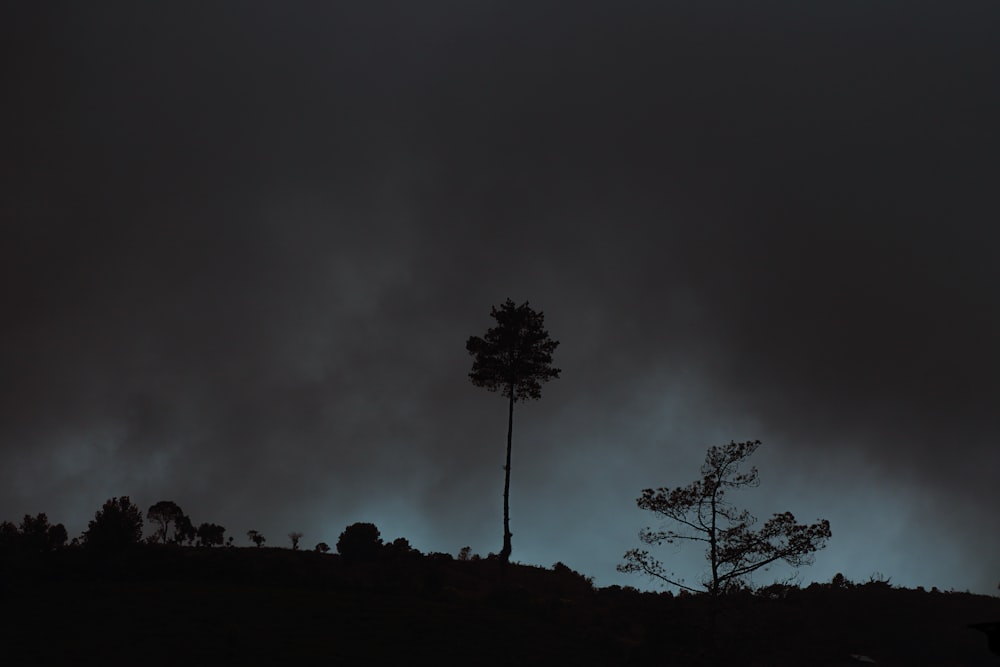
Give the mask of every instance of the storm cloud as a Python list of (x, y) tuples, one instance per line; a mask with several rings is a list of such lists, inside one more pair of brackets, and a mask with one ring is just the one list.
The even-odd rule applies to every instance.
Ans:
[[(196, 520), (220, 522), (239, 540), (252, 527), (280, 546), (289, 530), (332, 543), (348, 523), (374, 520), (386, 537), (405, 536), (421, 551), (499, 550), (506, 415), (504, 401), (469, 384), (465, 339), (490, 327), (489, 308), (509, 297), (544, 311), (563, 376), (515, 413), (511, 501), (514, 559), (548, 566), (559, 560), (606, 583), (647, 584), (613, 570), (649, 518), (634, 507), (640, 489), (691, 482), (708, 445), (760, 438), (761, 488), (737, 498), (762, 516), (790, 509), (801, 521), (830, 518), (834, 537), (802, 580), (887, 575), (895, 583), (994, 592), (1000, 575), (998, 455), (998, 165), (997, 6), (993, 3), (491, 3), (276, 4), (243, 2), (18, 6), (4, 10), (0, 185), (0, 519), (43, 511), (77, 535), (106, 497), (127, 494), (142, 507), (172, 498)], [(697, 552), (684, 567), (697, 579)]]

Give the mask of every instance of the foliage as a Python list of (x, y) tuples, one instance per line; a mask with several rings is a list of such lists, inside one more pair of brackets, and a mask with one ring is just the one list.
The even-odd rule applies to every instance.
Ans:
[(142, 535), (143, 519), (141, 510), (131, 502), (129, 496), (113, 497), (105, 502), (102, 508), (95, 513), (95, 518), (88, 523), (88, 528), (83, 534), (85, 547), (102, 550), (119, 550), (139, 543)]
[(32, 553), (41, 553), (62, 548), (68, 540), (68, 534), (63, 524), (50, 525), (46, 513), (40, 513), (35, 516), (25, 515), (20, 526), (20, 534), (21, 548), (25, 551)]
[(9, 521), (4, 521), (0, 523), (0, 555), (13, 552), (20, 545), (20, 536), (17, 525)]
[(841, 573), (839, 572), (835, 574), (830, 583), (831, 588), (838, 589), (846, 589), (851, 588), (854, 584)]
[(504, 492), (503, 545), (500, 555), (502, 562), (508, 562), (512, 550), (509, 523), (509, 498), (513, 409), (516, 400), (541, 399), (541, 384), (560, 376), (561, 370), (551, 366), (553, 353), (560, 342), (551, 339), (544, 327), (544, 314), (531, 309), (527, 301), (519, 307), (509, 297), (500, 308), (492, 307), (491, 314), (498, 326), (488, 329), (483, 337), (472, 336), (467, 340), (466, 349), (475, 359), (469, 377), (474, 386), (484, 387), (492, 392), (500, 391), (509, 401), (509, 410)]
[(175, 532), (173, 542), (176, 544), (185, 544), (189, 545), (193, 543), (197, 536), (197, 531), (192, 522), (189, 516), (182, 514), (178, 519), (175, 528)]
[(178, 534), (178, 526), (182, 519), (185, 515), (181, 508), (173, 501), (164, 500), (156, 503), (149, 508), (146, 515), (146, 519), (159, 525), (155, 538), (160, 542), (166, 544), (168, 540), (168, 530), (172, 523), (174, 526), (174, 537), (177, 538)]
[(225, 541), (224, 535), (225, 531), (225, 527), (211, 523), (202, 523), (198, 528), (196, 532), (199, 546), (208, 547), (216, 545), (222, 546)]
[(329, 553), (330, 549), (329, 545), (325, 542), (319, 542), (314, 549), (316, 552), (323, 553)]
[(358, 561), (372, 560), (376, 558), (382, 547), (382, 541), (378, 528), (372, 523), (357, 522), (347, 527), (340, 535), (336, 546), (338, 553), (347, 560)]
[(386, 557), (391, 560), (399, 560), (421, 555), (419, 550), (415, 549), (405, 537), (398, 537), (391, 542), (386, 544), (383, 548), (383, 552)]
[[(759, 447), (761, 441), (746, 441), (709, 449), (701, 472), (703, 478), (684, 487), (645, 489), (637, 500), (637, 505), (679, 525), (679, 529), (654, 530), (647, 528), (641, 531), (640, 540), (651, 545), (689, 541), (704, 544), (711, 571), (700, 583), (713, 596), (744, 587), (748, 574), (779, 560), (798, 566), (811, 564), (814, 552), (823, 547), (831, 534), (828, 521), (822, 520), (809, 526), (796, 523), (790, 512), (777, 513), (757, 530), (751, 528), (757, 520), (746, 511), (736, 509), (726, 498), (726, 490), (758, 486), (758, 474), (755, 466), (744, 472), (740, 467)], [(633, 549), (625, 554), (626, 562), (616, 568), (623, 572), (640, 572), (685, 590), (698, 591), (683, 583), (645, 550)]]
[(562, 370), (551, 367), (552, 354), (560, 342), (551, 339), (544, 327), (544, 314), (530, 309), (528, 301), (518, 307), (509, 297), (500, 308), (493, 307), (490, 314), (497, 322), (497, 326), (489, 329), (483, 338), (473, 336), (468, 339), (466, 346), (468, 352), (475, 357), (469, 377), (473, 384), (501, 394), (514, 400), (541, 399), (541, 384), (558, 377)]
[(266, 540), (266, 538), (256, 530), (249, 530), (247, 533), (248, 538), (258, 547), (261, 547)]
[(55, 550), (64, 547), (68, 539), (68, 534), (63, 524), (51, 525), (45, 513), (40, 513), (33, 517), (29, 513), (23, 517), (20, 527), (11, 522), (7, 521), (0, 523), (0, 553), (8, 553), (19, 552), (29, 554), (39, 554)]

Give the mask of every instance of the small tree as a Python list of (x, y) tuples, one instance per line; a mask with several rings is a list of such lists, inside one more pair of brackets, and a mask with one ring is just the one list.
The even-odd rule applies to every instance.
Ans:
[(9, 521), (4, 521), (0, 523), (0, 556), (16, 552), (21, 545), (21, 537), (17, 525)]
[(219, 525), (211, 523), (202, 523), (197, 530), (198, 546), (209, 547), (216, 545), (223, 545), (225, 540), (224, 536), (225, 528)]
[(347, 527), (340, 535), (336, 547), (338, 552), (345, 560), (360, 561), (375, 559), (382, 547), (382, 541), (379, 530), (374, 524), (358, 522)]
[(48, 548), (53, 550), (65, 547), (68, 540), (68, 532), (62, 523), (57, 523), (59, 524), (50, 525), (48, 531)]
[[(811, 564), (816, 551), (824, 547), (831, 534), (828, 520), (822, 520), (808, 526), (795, 523), (795, 517), (789, 512), (776, 514), (758, 530), (751, 529), (757, 520), (745, 510), (738, 510), (724, 498), (727, 490), (759, 485), (757, 469), (753, 467), (743, 473), (740, 465), (756, 451), (761, 441), (749, 441), (710, 448), (701, 471), (703, 478), (685, 487), (645, 489), (637, 500), (637, 506), (680, 525), (679, 529), (654, 530), (646, 528), (640, 532), (640, 540), (651, 545), (689, 541), (705, 544), (710, 571), (701, 584), (713, 597), (742, 585), (749, 574), (776, 561), (782, 560), (796, 566)], [(699, 591), (680, 581), (645, 550), (633, 549), (625, 554), (626, 562), (616, 568), (622, 572), (640, 572), (684, 590)]]
[(299, 540), (303, 537), (303, 533), (299, 532), (291, 532), (287, 535), (290, 539), (292, 546), (292, 550), (298, 550), (299, 546)]
[(190, 544), (194, 542), (198, 534), (189, 516), (182, 513), (176, 520), (173, 542), (177, 544)]
[(319, 542), (314, 549), (316, 552), (323, 553), (329, 553), (330, 549), (329, 545), (325, 542)]
[(95, 513), (95, 518), (88, 523), (88, 529), (83, 533), (84, 543), (87, 547), (105, 550), (114, 550), (126, 548), (140, 543), (142, 535), (143, 519), (141, 510), (131, 502), (128, 496), (114, 497), (105, 502), (102, 508)]
[(159, 542), (166, 544), (168, 540), (168, 529), (173, 524), (175, 529), (174, 532), (176, 538), (178, 522), (186, 515), (174, 501), (163, 500), (151, 506), (148, 510), (145, 518), (159, 526), (156, 534)]
[(68, 539), (68, 534), (63, 524), (50, 525), (46, 513), (40, 513), (33, 517), (29, 515), (25, 515), (20, 526), (20, 542), (22, 550), (32, 553), (40, 553), (62, 548)]
[(256, 530), (249, 530), (247, 533), (248, 538), (258, 547), (261, 547), (266, 540), (266, 538)]
[(541, 399), (541, 384), (560, 376), (561, 369), (551, 367), (552, 354), (560, 342), (551, 339), (544, 327), (544, 313), (532, 310), (527, 301), (518, 307), (509, 297), (500, 308), (493, 307), (490, 314), (497, 322), (497, 326), (489, 329), (483, 338), (471, 336), (466, 343), (467, 351), (475, 358), (469, 377), (474, 386), (484, 387), (492, 392), (500, 391), (509, 401), (508, 427), (503, 502), (503, 546), (499, 555), (503, 562), (508, 562), (512, 549), (509, 522), (509, 500), (512, 430), (514, 404), (516, 400)]
[(384, 545), (383, 552), (388, 559), (393, 560), (402, 560), (414, 557), (419, 555), (419, 551), (413, 547), (405, 537), (398, 537), (391, 542)]

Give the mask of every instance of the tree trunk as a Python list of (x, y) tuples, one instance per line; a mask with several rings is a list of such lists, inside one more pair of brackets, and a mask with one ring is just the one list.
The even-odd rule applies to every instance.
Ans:
[(509, 414), (507, 444), (505, 471), (505, 479), (503, 503), (503, 509), (504, 513), (503, 522), (504, 534), (502, 550), (499, 555), (502, 562), (507, 564), (512, 550), (511, 539), (511, 534), (509, 526), (509, 499), (510, 477), (512, 432), (513, 415), (514, 405), (514, 387), (510, 386), (510, 391)]

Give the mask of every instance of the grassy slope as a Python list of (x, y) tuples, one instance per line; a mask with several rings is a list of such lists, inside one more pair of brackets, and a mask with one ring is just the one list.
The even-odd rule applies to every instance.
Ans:
[(8, 563), (0, 572), (1, 664), (283, 664), (304, 660), (326, 664), (379, 664), (429, 657), (439, 664), (736, 665), (845, 665), (851, 652), (869, 655), (884, 665), (995, 665), (1000, 661), (987, 651), (985, 637), (965, 626), (971, 622), (1000, 619), (1000, 598), (956, 593), (929, 593), (872, 585), (839, 589), (815, 586), (774, 599), (746, 595), (728, 599), (718, 614), (715, 652), (707, 651), (710, 609), (703, 596), (672, 597), (617, 589), (594, 590), (576, 573), (513, 565), (505, 569), (493, 561), (459, 562), (439, 557), (417, 557), (390, 562), (350, 564), (336, 556), (276, 549), (145, 549), (130, 555), (100, 559), (72, 549), (42, 561)]

